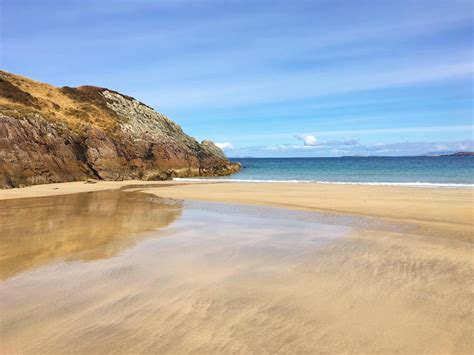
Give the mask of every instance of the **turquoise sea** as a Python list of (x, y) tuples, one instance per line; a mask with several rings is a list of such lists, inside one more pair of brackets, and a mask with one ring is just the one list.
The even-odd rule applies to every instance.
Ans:
[(419, 157), (350, 157), (328, 158), (235, 158), (230, 160), (240, 162), (243, 167), (242, 171), (231, 176), (219, 178), (211, 178), (211, 180), (254, 181), (285, 181), (354, 184), (384, 185), (456, 187), (474, 187), (474, 157), (439, 156), (437, 157), (421, 156)]

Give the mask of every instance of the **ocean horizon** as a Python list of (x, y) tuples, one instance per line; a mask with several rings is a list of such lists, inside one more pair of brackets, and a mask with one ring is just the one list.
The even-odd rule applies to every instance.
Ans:
[(195, 180), (245, 182), (284, 182), (307, 183), (354, 184), (400, 186), (474, 188), (474, 157), (464, 156), (415, 156), (393, 157), (372, 156), (368, 157), (344, 157), (272, 158), (229, 158), (234, 162), (242, 163), (242, 171), (231, 176), (206, 178), (206, 177), (185, 179), (181, 178), (175, 180)]

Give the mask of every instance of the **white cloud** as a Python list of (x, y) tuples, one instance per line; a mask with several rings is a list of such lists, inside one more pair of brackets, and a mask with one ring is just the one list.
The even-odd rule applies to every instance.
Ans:
[(234, 147), (232, 143), (228, 142), (225, 142), (221, 143), (215, 143), (215, 145), (221, 149), (225, 150), (228, 149), (234, 149)]
[(298, 139), (302, 141), (303, 141), (305, 146), (313, 146), (317, 145), (317, 139), (315, 136), (306, 134), (299, 134), (294, 137)]

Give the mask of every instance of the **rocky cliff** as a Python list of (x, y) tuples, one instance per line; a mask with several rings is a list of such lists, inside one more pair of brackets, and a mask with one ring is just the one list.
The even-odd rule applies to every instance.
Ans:
[(108, 89), (90, 86), (59, 88), (5, 72), (0, 70), (0, 189), (35, 184), (83, 180), (90, 178), (109, 180), (140, 179), (147, 180), (163, 180), (175, 177), (226, 175), (236, 172), (241, 168), (239, 164), (229, 162), (222, 151), (210, 141), (199, 142), (184, 133), (181, 127), (165, 116), (133, 98)]

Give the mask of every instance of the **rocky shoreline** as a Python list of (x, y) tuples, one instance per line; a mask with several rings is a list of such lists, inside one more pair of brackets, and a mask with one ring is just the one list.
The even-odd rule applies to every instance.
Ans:
[(229, 175), (240, 170), (240, 164), (230, 162), (215, 144), (206, 140), (200, 143), (184, 133), (181, 127), (165, 116), (131, 97), (103, 88), (87, 86), (76, 88), (59, 88), (0, 71), (0, 188), (20, 187), (29, 185), (94, 179), (112, 181), (133, 179), (150, 180), (166, 180), (174, 177), (215, 176)]

